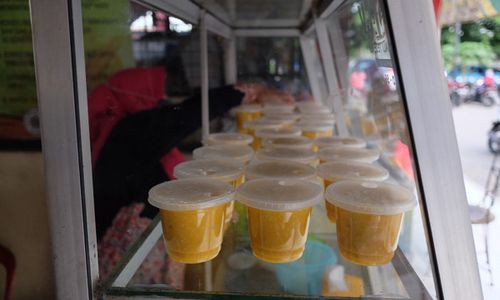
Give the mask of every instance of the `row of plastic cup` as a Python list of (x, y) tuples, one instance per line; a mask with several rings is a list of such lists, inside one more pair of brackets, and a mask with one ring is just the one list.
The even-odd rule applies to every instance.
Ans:
[[(220, 250), (224, 232), (228, 228), (232, 218), (235, 200), (246, 206), (248, 214), (248, 227), (254, 256), (269, 262), (287, 262), (297, 260), (304, 251), (312, 208), (325, 198), (329, 220), (336, 224), (340, 253), (352, 262), (365, 265), (379, 265), (390, 261), (396, 248), (403, 213), (415, 205), (412, 194), (402, 187), (381, 182), (388, 177), (387, 171), (370, 163), (378, 159), (378, 152), (367, 149), (364, 141), (350, 137), (335, 137), (314, 135), (315, 139), (306, 139), (302, 130), (294, 127), (297, 119), (305, 121), (306, 109), (298, 107), (301, 114), (299, 118), (292, 112), (297, 108), (286, 105), (275, 105), (254, 110), (252, 118), (259, 118), (262, 111), (265, 115), (255, 122), (259, 124), (274, 124), (278, 127), (267, 128), (249, 127), (255, 136), (234, 133), (212, 134), (202, 141), (206, 146), (197, 149), (192, 153), (195, 161), (179, 164), (173, 171), (178, 180), (161, 184), (150, 190), (149, 203), (159, 207), (168, 254), (175, 260), (186, 263), (197, 263), (209, 260), (216, 256)], [(316, 106), (307, 105), (314, 116), (328, 116), (329, 110)], [(254, 151), (248, 145), (258, 137), (264, 147), (257, 152), (253, 161)], [(247, 182), (242, 184), (246, 175)]]

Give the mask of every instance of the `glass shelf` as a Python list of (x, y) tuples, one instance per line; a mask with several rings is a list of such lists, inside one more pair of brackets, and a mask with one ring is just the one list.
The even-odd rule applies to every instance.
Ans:
[[(163, 246), (159, 217), (156, 217), (138, 240), (131, 248), (104, 284), (104, 293), (107, 297), (162, 296), (177, 298), (220, 299), (250, 299), (254, 297), (289, 299), (317, 299), (324, 297), (335, 299), (344, 297), (329, 296), (322, 292), (324, 283), (324, 272), (331, 266), (321, 263), (323, 269), (315, 274), (287, 271), (291, 264), (270, 264), (257, 259), (251, 254), (250, 241), (245, 226), (242, 222), (233, 223), (226, 233), (221, 251), (217, 257), (210, 262), (189, 265), (174, 263), (169, 260)], [(346, 274), (361, 279), (365, 293), (362, 299), (433, 299), (401, 249), (398, 248), (392, 262), (382, 266), (366, 267), (351, 263), (342, 258), (338, 251), (334, 224), (329, 223), (323, 203), (315, 207), (313, 211), (306, 253), (311, 245), (325, 245), (334, 252), (337, 258), (336, 265), (343, 265)], [(401, 241), (407, 240), (406, 233), (412, 233), (406, 227), (415, 218), (411, 212), (405, 216)], [(290, 276), (299, 276), (300, 280), (295, 282), (291, 281)], [(152, 267), (157, 270), (155, 276), (150, 276)], [(305, 272), (306, 265), (302, 265), (301, 270)]]

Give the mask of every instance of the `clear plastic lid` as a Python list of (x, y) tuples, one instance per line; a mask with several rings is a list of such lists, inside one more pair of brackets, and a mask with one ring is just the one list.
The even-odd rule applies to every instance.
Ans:
[(317, 121), (319, 122), (305, 122), (301, 121), (298, 125), (302, 130), (303, 131), (316, 132), (322, 132), (326, 131), (333, 130), (333, 128), (334, 120), (333, 123), (329, 122)]
[(270, 104), (265, 104), (262, 111), (264, 115), (275, 114), (290, 114), (294, 111), (295, 107), (294, 105), (282, 103), (268, 103)]
[(253, 157), (254, 152), (252, 148), (248, 146), (238, 145), (216, 145), (212, 146), (205, 146), (198, 148), (193, 151), (193, 158), (197, 160), (200, 159), (234, 159), (246, 163)]
[(313, 142), (311, 139), (301, 136), (295, 136), (291, 137), (268, 138), (265, 138), (262, 142), (263, 147), (273, 148), (274, 147), (285, 147), (294, 148), (311, 149), (312, 147)]
[(201, 209), (216, 206), (233, 200), (235, 193), (234, 188), (229, 184), (219, 180), (207, 178), (190, 178), (188, 179), (183, 179), (170, 181), (159, 184), (149, 190), (149, 196), (148, 200), (150, 204), (158, 208), (167, 210), (178, 211)]
[(316, 146), (317, 144), (320, 149), (323, 148), (337, 146), (342, 146), (352, 148), (365, 148), (367, 143), (363, 140), (358, 138), (352, 137), (320, 137), (322, 138), (318, 138), (315, 140)]
[(262, 106), (258, 104), (247, 104), (245, 105), (241, 105), (234, 108), (235, 111), (238, 112), (245, 112), (252, 113), (259, 112), (262, 110)]
[(358, 213), (381, 215), (393, 215), (412, 210), (417, 203), (413, 196), (412, 192), (407, 189), (397, 185), (385, 183), (369, 181), (351, 180), (346, 180), (334, 183), (327, 188), (325, 196), (327, 201), (341, 208)]
[(314, 168), (309, 165), (298, 162), (290, 161), (264, 161), (262, 162), (256, 162), (249, 165), (246, 171), (246, 178), (249, 180), (260, 178), (291, 178), (296, 179), (309, 180), (316, 175)]
[(389, 174), (387, 170), (383, 168), (370, 164), (351, 161), (335, 161), (321, 164), (317, 168), (317, 175), (323, 179), (332, 181), (340, 178), (342, 179), (363, 180), (378, 181), (382, 181), (388, 178)]
[(281, 161), (285, 160), (290, 161), (295, 161), (303, 163), (312, 163), (316, 158), (316, 154), (313, 150), (309, 149), (302, 149), (282, 147), (275, 147), (271, 148), (265, 148), (258, 151), (256, 155), (256, 159), (263, 161)]
[(231, 181), (237, 179), (244, 174), (245, 166), (242, 162), (236, 160), (218, 159), (209, 159), (205, 160), (196, 160), (184, 162), (177, 165), (174, 169), (174, 176), (178, 179), (198, 177), (205, 177), (217, 179), (224, 181)]
[(323, 187), (309, 181), (293, 179), (262, 178), (249, 181), (240, 186), (237, 192), (236, 199), (241, 202), (250, 207), (266, 210), (277, 211), (293, 211), (314, 206), (323, 199)]
[(339, 146), (339, 147), (324, 148), (318, 151), (318, 158), (322, 161), (345, 161), (345, 160), (362, 162), (371, 163), (377, 160), (380, 155), (378, 151), (369, 149), (365, 149), (351, 148)]
[(247, 145), (253, 142), (253, 137), (250, 135), (239, 133), (214, 133), (216, 134), (211, 134), (206, 138), (203, 140), (203, 144), (206, 145), (217, 145), (224, 144), (243, 145)]
[(290, 124), (292, 124), (296, 122), (300, 117), (300, 115), (296, 114), (272, 114), (270, 115), (266, 115), (264, 116), (259, 120), (264, 121), (279, 121), (283, 123)]
[(310, 106), (305, 106), (299, 107), (299, 111), (304, 114), (330, 114), (331, 112), (331, 111), (328, 107), (320, 105), (308, 105)]
[(262, 138), (271, 138), (286, 137), (299, 136), (303, 133), (302, 132), (299, 128), (293, 127), (289, 128), (269, 128), (257, 129), (255, 133), (256, 136)]
[(283, 126), (283, 122), (278, 120), (274, 120), (264, 119), (261, 118), (257, 120), (248, 121), (244, 122), (243, 126), (246, 128), (255, 129), (253, 130), (268, 128), (282, 128)]
[(335, 117), (334, 114), (328, 113), (323, 114), (309, 113), (303, 113), (300, 115), (300, 119), (305, 121), (310, 120), (317, 122), (318, 121), (335, 121)]

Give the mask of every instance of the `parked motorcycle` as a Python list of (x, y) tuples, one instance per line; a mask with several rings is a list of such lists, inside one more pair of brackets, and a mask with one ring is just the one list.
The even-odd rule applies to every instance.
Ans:
[(482, 85), (476, 87), (476, 86), (470, 84), (466, 84), (464, 88), (467, 90), (463, 92), (465, 96), (463, 99), (463, 103), (472, 102), (476, 102), (480, 103), (485, 106), (489, 107), (495, 104), (500, 103), (500, 101), (496, 87), (492, 86), (488, 86)]
[(490, 151), (494, 154), (496, 154), (500, 153), (500, 120), (497, 120), (492, 124), (492, 128), (490, 130), (488, 134), (488, 147)]

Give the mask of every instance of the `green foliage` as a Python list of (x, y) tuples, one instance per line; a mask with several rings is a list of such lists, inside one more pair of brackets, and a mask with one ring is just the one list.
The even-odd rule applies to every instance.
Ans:
[[(459, 53), (459, 63), (463, 66), (472, 66), (476, 65), (487, 66), (491, 66), (496, 60), (500, 58), (500, 17), (495, 17), (474, 22), (462, 24), (460, 35), (461, 43)], [(442, 28), (441, 35), (442, 52), (446, 68), (449, 69), (453, 66), (453, 60), (455, 36), (455, 30), (454, 26), (446, 26)]]

